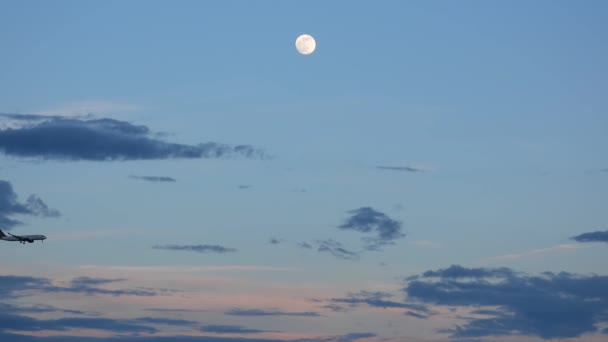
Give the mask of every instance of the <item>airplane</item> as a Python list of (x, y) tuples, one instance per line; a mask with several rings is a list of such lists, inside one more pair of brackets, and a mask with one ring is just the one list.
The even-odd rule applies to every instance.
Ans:
[(8, 237), (1, 229), (0, 231), (0, 240), (9, 241), (17, 241), (23, 244), (27, 242), (32, 243), (36, 240), (39, 240), (43, 242), (47, 237), (43, 235), (25, 235), (19, 236), (8, 233)]

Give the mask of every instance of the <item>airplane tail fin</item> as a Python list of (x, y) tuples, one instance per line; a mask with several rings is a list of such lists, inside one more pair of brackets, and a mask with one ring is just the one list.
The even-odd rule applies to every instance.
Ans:
[(2, 237), (6, 237), (5, 233), (0, 229), (0, 239)]

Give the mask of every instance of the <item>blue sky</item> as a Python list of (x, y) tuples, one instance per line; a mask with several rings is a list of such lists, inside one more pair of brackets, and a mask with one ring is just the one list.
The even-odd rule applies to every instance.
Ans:
[[(4, 314), (0, 335), (15, 341), (50, 341), (67, 336), (123, 342), (148, 338), (196, 341), (439, 341), (470, 338), (512, 341), (566, 338), (600, 342), (608, 331), (607, 257), (608, 147), (608, 46), (608, 5), (603, 1), (461, 2), (423, 1), (179, 1), (5, 1), (0, 4), (0, 214), (3, 230), (16, 234), (46, 234), (48, 241), (29, 245), (1, 242), (0, 293), (11, 297), (0, 301)], [(317, 51), (304, 57), (295, 51), (295, 38), (304, 32), (316, 37)]]

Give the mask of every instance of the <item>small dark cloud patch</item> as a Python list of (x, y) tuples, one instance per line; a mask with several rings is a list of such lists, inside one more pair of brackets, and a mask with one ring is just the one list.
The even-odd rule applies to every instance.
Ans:
[(218, 253), (220, 254), (237, 252), (237, 249), (222, 246), (218, 245), (159, 245), (152, 247), (155, 249), (167, 250), (176, 251), (188, 251), (200, 253)]
[(585, 276), (562, 272), (558, 273), (546, 272), (537, 276), (532, 276), (506, 268), (465, 268), (458, 265), (445, 269), (425, 272), (421, 276), (411, 279), (404, 290), (409, 299), (416, 300), (426, 304), (443, 305), (454, 308), (459, 307), (476, 307), (476, 313), (486, 314), (489, 318), (471, 318), (466, 323), (447, 330), (454, 338), (473, 338), (517, 334), (540, 337), (545, 339), (562, 338), (575, 338), (587, 333), (597, 332), (597, 326), (608, 323), (608, 276), (589, 275)]
[(56, 217), (60, 216), (59, 211), (49, 208), (40, 198), (35, 195), (30, 195), (27, 199), (25, 203), (20, 203), (17, 195), (14, 191), (11, 183), (0, 179), (0, 228), (10, 230), (16, 226), (22, 224), (22, 222), (12, 217), (15, 215), (26, 215), (42, 217)]
[(192, 145), (173, 143), (162, 140), (147, 127), (142, 125), (135, 125), (129, 122), (106, 118), (96, 119), (84, 118), (52, 117), (32, 115), (6, 114), (0, 114), (0, 118), (19, 120), (22, 124), (17, 128), (0, 129), (0, 151), (9, 156), (47, 160), (65, 160), (74, 161), (78, 160), (101, 161), (124, 160), (142, 160), (180, 158), (222, 158), (234, 156), (249, 158), (266, 158), (266, 154), (261, 150), (249, 145), (230, 145), (213, 142), (209, 142)]
[(129, 178), (151, 182), (161, 183), (166, 182), (175, 182), (178, 181), (174, 178), (166, 176), (148, 176), (134, 175), (130, 175)]
[(243, 190), (249, 189), (253, 186), (249, 185), (238, 185), (238, 189)]
[(395, 240), (406, 236), (402, 231), (402, 223), (389, 217), (389, 216), (370, 207), (363, 207), (349, 211), (350, 217), (341, 225), (337, 227), (344, 230), (351, 230), (367, 234), (373, 234), (376, 236), (364, 237), (365, 249), (370, 250), (380, 250), (383, 246), (393, 244)]
[(269, 244), (273, 244), (275, 245), (279, 244), (283, 242), (283, 239), (278, 239), (280, 238), (271, 237), (273, 238), (270, 238), (268, 242)]
[(205, 332), (223, 334), (253, 334), (258, 333), (269, 332), (263, 330), (251, 329), (240, 326), (232, 325), (206, 325), (201, 328), (201, 331)]
[(317, 240), (317, 252), (323, 252), (328, 253), (335, 257), (342, 259), (349, 260), (358, 260), (360, 257), (358, 253), (344, 248), (342, 244), (336, 240), (330, 239), (324, 240)]
[(360, 339), (376, 337), (376, 333), (362, 332), (360, 333), (351, 333), (344, 335), (334, 336), (325, 338), (309, 339), (304, 339), (296, 340), (296, 342), (354, 342), (360, 340)]
[(397, 171), (414, 173), (423, 172), (428, 172), (428, 170), (422, 168), (411, 166), (376, 166), (377, 169), (386, 170)]
[(282, 311), (271, 309), (270, 310), (264, 309), (251, 309), (235, 308), (225, 312), (226, 315), (235, 316), (287, 316), (310, 317), (318, 317), (322, 315), (316, 312), (290, 312)]
[(310, 244), (306, 242), (302, 242), (297, 245), (300, 247), (306, 249), (313, 249), (313, 246)]
[(427, 319), (428, 317), (428, 316), (418, 313), (410, 311), (406, 311), (404, 314), (407, 316), (408, 316), (420, 319)]
[(571, 239), (576, 241), (579, 242), (585, 243), (590, 242), (603, 242), (608, 243), (608, 231), (594, 231), (596, 232), (591, 232), (585, 233), (572, 237)]

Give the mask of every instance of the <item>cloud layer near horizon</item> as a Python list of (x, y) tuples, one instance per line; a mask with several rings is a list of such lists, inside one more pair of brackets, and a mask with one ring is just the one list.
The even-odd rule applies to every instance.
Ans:
[(0, 141), (0, 151), (10, 156), (48, 160), (87, 160), (92, 161), (135, 160), (181, 158), (218, 158), (236, 156), (251, 158), (262, 158), (267, 157), (262, 150), (249, 145), (230, 145), (213, 142), (209, 142), (191, 145), (167, 142), (152, 133), (148, 127), (108, 118), (97, 119), (15, 114), (0, 114), (0, 118), (11, 120), (17, 124), (0, 126)]
[(481, 337), (519, 334), (540, 337), (544, 339), (578, 337), (584, 334), (598, 332), (598, 324), (608, 323), (608, 276), (585, 276), (562, 272), (558, 273), (546, 272), (537, 276), (532, 276), (506, 268), (470, 268), (454, 265), (449, 268), (426, 272), (418, 276), (410, 277), (407, 286), (403, 289), (409, 299), (429, 304), (468, 308), (488, 308), (478, 312), (488, 317), (481, 318), (470, 318), (466, 324), (443, 330), (456, 338), (476, 338)]

